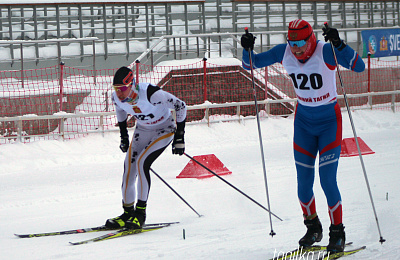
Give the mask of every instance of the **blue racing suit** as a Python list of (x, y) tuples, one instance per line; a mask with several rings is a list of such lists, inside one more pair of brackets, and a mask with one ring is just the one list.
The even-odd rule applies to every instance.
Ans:
[[(337, 171), (341, 148), (342, 132), (342, 120), (340, 108), (337, 102), (336, 81), (335, 75), (336, 64), (330, 44), (318, 41), (314, 53), (308, 60), (300, 61), (292, 53), (288, 44), (280, 44), (265, 52), (258, 54), (251, 52), (252, 61), (254, 69), (265, 67), (277, 62), (282, 63), (292, 80), (298, 100), (294, 122), (294, 136), (293, 140), (294, 156), (297, 173), (298, 189), (298, 196), (305, 217), (313, 217), (316, 213), (313, 187), (315, 175), (315, 161), (319, 152), (319, 173), (321, 185), (326, 197), (332, 224), (336, 225), (342, 223), (342, 216), (341, 197), (337, 183)], [(364, 71), (365, 65), (363, 61), (351, 47), (347, 46), (343, 48), (337, 47), (335, 51), (338, 63), (348, 69), (358, 72)], [(249, 54), (246, 50), (243, 50), (242, 64), (245, 69), (250, 69)]]

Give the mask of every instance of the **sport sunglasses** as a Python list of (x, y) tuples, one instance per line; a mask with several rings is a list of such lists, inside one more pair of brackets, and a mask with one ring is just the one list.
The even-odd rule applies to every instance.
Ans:
[(121, 91), (122, 92), (128, 89), (130, 85), (131, 87), (132, 83), (132, 82), (126, 85), (113, 85), (114, 90), (117, 92)]
[(287, 41), (291, 47), (294, 47), (296, 45), (298, 47), (303, 47), (311, 36), (311, 33), (306, 39), (297, 41), (287, 40)]

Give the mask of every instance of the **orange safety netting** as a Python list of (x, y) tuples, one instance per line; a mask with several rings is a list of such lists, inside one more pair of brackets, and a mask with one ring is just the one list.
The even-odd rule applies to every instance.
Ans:
[[(19, 71), (0, 71), (0, 118), (31, 115), (51, 115), (59, 113), (71, 113), (114, 112), (114, 107), (111, 101), (112, 90), (111, 85), (115, 69), (90, 70), (60, 65), (48, 68)], [(243, 69), (239, 61), (234, 59), (227, 65), (214, 64), (203, 59), (191, 64), (168, 66), (151, 66), (135, 63), (132, 68), (136, 76), (136, 82), (148, 82), (158, 86), (184, 100), (188, 106), (215, 103), (220, 104), (233, 102), (254, 101), (253, 86), (250, 72)], [(372, 58), (367, 64), (366, 70), (359, 74), (340, 67), (346, 93), (351, 94), (400, 90), (400, 61), (380, 61)], [(58, 139), (61, 129), (66, 134), (63, 138), (73, 138), (89, 131), (98, 129), (102, 127), (106, 130), (115, 129), (117, 122), (115, 115), (104, 116), (102, 123), (99, 116), (67, 118), (62, 122), (58, 119), (43, 119), (22, 121), (22, 135), (31, 137), (23, 139), (27, 142), (36, 136), (46, 139)], [(266, 69), (255, 70), (255, 81), (256, 95), (258, 100), (296, 98), (290, 78), (280, 63)], [(394, 101), (399, 102), (400, 94), (380, 96), (349, 98), (349, 106), (354, 107), (363, 107), (369, 104), (376, 105), (382, 104), (383, 109), (390, 109), (386, 104)], [(273, 115), (288, 115), (294, 113), (294, 105), (291, 101), (274, 104), (270, 104), (267, 112)], [(2, 121), (0, 125), (0, 136), (8, 137), (17, 135), (18, 121)], [(208, 111), (208, 115), (216, 115), (230, 117), (237, 115), (239, 110), (236, 106), (220, 108), (213, 108)], [(187, 122), (204, 120), (206, 113), (205, 109), (188, 110)], [(255, 115), (254, 103), (240, 107), (239, 115), (244, 116)], [(337, 77), (338, 94), (342, 94), (342, 88)], [(259, 111), (266, 110), (266, 106), (259, 104)], [(344, 100), (339, 100), (340, 106), (345, 107)], [(10, 142), (5, 139), (0, 139), (0, 143)]]

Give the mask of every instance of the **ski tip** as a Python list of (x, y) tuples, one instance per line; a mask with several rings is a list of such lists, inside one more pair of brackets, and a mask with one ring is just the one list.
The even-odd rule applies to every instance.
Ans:
[(26, 238), (33, 237), (31, 235), (27, 234), (14, 234), (16, 237), (21, 238)]
[[(165, 224), (173, 225), (174, 224), (178, 224), (181, 222), (166, 222)], [(161, 222), (161, 224), (162, 224), (162, 223)]]
[(73, 246), (77, 245), (80, 245), (90, 243), (90, 241), (81, 241), (79, 242), (69, 242), (70, 245), (75, 245)]
[(162, 226), (164, 227), (169, 226), (174, 224), (178, 224), (181, 222), (165, 222), (163, 223), (155, 223), (145, 224), (144, 227), (153, 227)]

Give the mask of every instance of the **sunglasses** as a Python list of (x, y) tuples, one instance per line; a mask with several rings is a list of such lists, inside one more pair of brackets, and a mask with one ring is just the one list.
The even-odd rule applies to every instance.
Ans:
[(306, 44), (308, 40), (311, 36), (311, 33), (306, 39), (297, 41), (287, 40), (287, 41), (291, 47), (294, 47), (296, 45), (298, 47), (302, 47)]
[(132, 84), (133, 83), (130, 83), (126, 85), (113, 85), (114, 90), (117, 92), (121, 91), (122, 92), (128, 89)]

